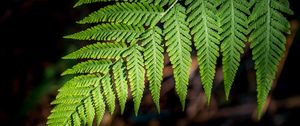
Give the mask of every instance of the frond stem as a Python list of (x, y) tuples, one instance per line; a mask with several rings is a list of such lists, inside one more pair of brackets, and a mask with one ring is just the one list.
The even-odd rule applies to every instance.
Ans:
[(175, 0), (177, 1), (173, 1), (175, 2), (173, 3), (172, 4), (165, 12), (161, 14), (161, 18), (165, 16), (175, 5), (178, 1), (179, 0)]

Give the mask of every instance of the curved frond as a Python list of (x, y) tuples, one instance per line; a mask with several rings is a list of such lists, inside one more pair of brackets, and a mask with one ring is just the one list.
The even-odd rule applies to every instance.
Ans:
[(144, 53), (143, 53), (145, 61), (145, 65), (147, 78), (149, 81), (149, 88), (151, 92), (152, 97), (158, 111), (160, 111), (159, 101), (160, 97), (160, 92), (162, 79), (163, 75), (164, 59), (163, 52), (164, 50), (162, 46), (162, 32), (160, 28), (158, 27), (153, 27), (155, 28), (148, 29), (142, 36), (143, 40), (142, 41), (142, 45), (145, 49)]
[(70, 69), (68, 69), (62, 73), (62, 75), (73, 74), (91, 73), (101, 73), (105, 74), (109, 72), (110, 67), (112, 63), (111, 61), (103, 60), (88, 60), (90, 61), (82, 62), (74, 66)]
[(114, 41), (114, 40), (119, 42), (122, 41), (130, 42), (132, 41), (141, 35), (144, 31), (144, 27), (140, 26), (136, 26), (123, 24), (110, 24), (106, 23), (108, 24), (101, 24), (87, 29), (70, 35), (64, 36), (64, 38), (79, 40), (95, 40), (110, 41)]
[(166, 14), (166, 15), (162, 20), (164, 23), (164, 28), (163, 32), (165, 37), (167, 49), (167, 52), (170, 58), (171, 64), (172, 64), (175, 81), (175, 88), (178, 95), (179, 95), (180, 101), (182, 105), (182, 109), (186, 108), (185, 107), (185, 101), (187, 93), (187, 87), (189, 79), (189, 71), (191, 64), (191, 55), (190, 53), (192, 49), (191, 48), (191, 37), (189, 33), (188, 22), (187, 24), (186, 17), (186, 10), (183, 6), (178, 3)]
[(276, 75), (277, 67), (284, 53), (285, 49), (286, 38), (284, 33), (290, 33), (289, 29), (290, 25), (287, 19), (283, 15), (283, 13), (291, 14), (293, 13), (289, 8), (287, 0), (256, 0), (256, 2), (252, 13), (249, 18), (251, 22), (250, 26), (251, 32), (249, 40), (251, 44), (253, 59), (255, 62), (256, 75), (257, 81), (257, 90), (258, 114), (260, 118), (262, 110), (266, 100), (268, 94), (271, 89), (273, 81)]
[(219, 11), (220, 18), (222, 31), (221, 36), (222, 39), (221, 50), (223, 56), (222, 59), (224, 78), (224, 84), (226, 99), (228, 99), (231, 88), (232, 85), (235, 78), (236, 73), (240, 64), (240, 58), (242, 53), (243, 55), (244, 51), (245, 43), (247, 40), (247, 36), (246, 38), (248, 27), (248, 16), (246, 16), (250, 14), (249, 8), (250, 8), (248, 1), (238, 0), (227, 0), (222, 3), (222, 4)]
[(112, 69), (114, 80), (115, 87), (119, 102), (120, 107), (121, 109), (121, 113), (123, 114), (125, 107), (128, 95), (128, 87), (126, 78), (125, 67), (123, 62), (124, 62), (123, 60), (119, 60), (113, 65)]
[(80, 59), (84, 58), (99, 59), (118, 59), (120, 58), (122, 53), (127, 49), (127, 45), (124, 43), (95, 43), (97, 44), (92, 44), (84, 47), (76, 51), (71, 53), (64, 57), (62, 58), (65, 59)]
[(130, 25), (145, 25), (147, 26), (152, 25), (152, 26), (157, 24), (160, 19), (163, 12), (163, 8), (162, 7), (147, 3), (131, 3), (125, 2), (123, 3), (118, 3), (102, 8), (95, 12), (91, 13), (91, 14), (80, 21), (78, 21), (78, 23), (83, 24), (88, 23), (109, 22), (124, 23)]
[(145, 76), (144, 61), (143, 57), (140, 51), (142, 49), (140, 49), (141, 47), (137, 45), (132, 46), (129, 50), (128, 50), (124, 52), (123, 56), (126, 57), (126, 66), (128, 73), (128, 78), (130, 85), (130, 89), (133, 97), (134, 107), (135, 114), (137, 115), (143, 95), (144, 89), (145, 87), (144, 82)]
[(217, 1), (211, 0), (198, 0), (194, 1), (190, 0), (185, 2), (190, 6), (188, 6), (187, 13), (189, 13), (188, 22), (190, 23), (189, 26), (191, 29), (191, 34), (194, 35), (193, 39), (195, 43), (194, 44), (196, 48), (197, 52), (197, 58), (200, 69), (200, 75), (204, 90), (208, 100), (207, 100), (209, 104), (210, 100), (213, 81), (215, 76), (215, 71), (217, 59), (219, 55), (219, 51), (220, 37), (218, 33), (220, 30), (219, 25), (217, 20), (218, 20), (216, 7)]
[(102, 7), (76, 23), (80, 24), (97, 23), (93, 26), (82, 31), (63, 37), (68, 39), (83, 40), (96, 40), (100, 42), (86, 45), (62, 58), (82, 60), (84, 61), (63, 72), (62, 75), (75, 74), (73, 78), (68, 81), (60, 88), (55, 100), (50, 103), (55, 105), (48, 117), (47, 125), (52, 126), (68, 125), (77, 126), (87, 125), (91, 126), (95, 123), (100, 124), (106, 109), (112, 114), (115, 110), (116, 96), (122, 113), (124, 112), (128, 97), (131, 93), (133, 100), (135, 114), (137, 115), (142, 101), (145, 85), (145, 75), (149, 83), (149, 90), (158, 112), (160, 112), (160, 92), (163, 79), (164, 57), (164, 45), (172, 65), (175, 82), (175, 89), (184, 111), (192, 60), (191, 56), (193, 40), (199, 66), (200, 78), (209, 104), (210, 102), (217, 61), (221, 47), (225, 93), (227, 100), (237, 72), (247, 39), (250, 43), (255, 64), (257, 83), (258, 116), (260, 117), (268, 94), (276, 75), (277, 67), (285, 51), (286, 34), (290, 33), (290, 25), (284, 14), (294, 13), (290, 10), (288, 0), (165, 0), (78, 0), (74, 7), (99, 2), (107, 2), (112, 5)]

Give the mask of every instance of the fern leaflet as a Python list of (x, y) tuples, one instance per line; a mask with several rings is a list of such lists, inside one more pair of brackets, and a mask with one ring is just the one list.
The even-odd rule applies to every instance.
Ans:
[[(91, 92), (92, 96), (92, 100), (94, 104), (93, 103), (95, 110), (96, 118), (95, 118), (97, 126), (99, 126), (102, 118), (103, 118), (103, 116), (105, 112), (105, 106), (106, 108), (105, 104), (103, 96), (102, 96), (100, 88), (97, 88), (95, 89)], [(74, 122), (74, 119), (73, 120)]]
[(221, 34), (222, 42), (221, 47), (221, 51), (223, 56), (222, 60), (224, 77), (224, 84), (226, 99), (228, 99), (230, 90), (236, 74), (239, 64), (241, 55), (244, 51), (245, 43), (247, 40), (246, 34), (247, 36), (247, 30), (248, 26), (247, 21), (248, 23), (247, 15), (251, 14), (250, 13), (249, 9), (250, 7), (248, 2), (247, 1), (235, 0), (226, 0), (221, 6), (219, 12), (220, 10), (220, 16), (221, 24), (223, 32)]
[(114, 75), (113, 74), (114, 78), (115, 87), (117, 94), (121, 110), (121, 113), (123, 113), (125, 108), (126, 102), (128, 95), (128, 87), (127, 83), (128, 83), (126, 79), (125, 67), (123, 65), (123, 60), (120, 60), (119, 62), (118, 60), (112, 68), (112, 71)]
[(79, 40), (99, 40), (108, 41), (112, 40), (121, 41), (131, 42), (132, 41), (136, 38), (140, 36), (144, 31), (144, 28), (140, 26), (127, 25), (123, 24), (102, 24), (98, 25), (80, 32), (65, 36), (64, 38), (74, 39)]
[(95, 43), (97, 44), (92, 44), (84, 47), (62, 58), (65, 59), (81, 59), (85, 58), (100, 59), (118, 59), (120, 58), (122, 53), (127, 49), (127, 45), (124, 43)]
[(134, 46), (125, 52), (124, 52), (123, 56), (126, 57), (126, 65), (128, 73), (128, 77), (130, 85), (131, 92), (133, 97), (134, 105), (134, 109), (136, 116), (138, 113), (138, 111), (140, 106), (141, 100), (143, 96), (143, 92), (145, 87), (144, 82), (145, 77), (144, 60), (142, 55), (140, 51), (141, 49), (142, 48), (138, 45), (134, 45)]
[(130, 25), (136, 25), (140, 26), (145, 24), (147, 26), (151, 24), (152, 25), (156, 25), (159, 20), (160, 20), (163, 10), (161, 7), (146, 3), (130, 3), (124, 2), (126, 3), (119, 3), (109, 6), (102, 8), (99, 10), (91, 14), (80, 21), (77, 23), (83, 24), (88, 23), (109, 22), (124, 23)]
[(168, 55), (170, 56), (170, 60), (172, 64), (175, 81), (175, 88), (178, 95), (179, 95), (180, 101), (182, 105), (182, 109), (186, 108), (185, 107), (185, 101), (187, 93), (187, 87), (189, 79), (189, 69), (191, 65), (191, 55), (190, 53), (192, 49), (191, 48), (191, 37), (189, 33), (188, 22), (187, 24), (186, 17), (186, 10), (183, 6), (178, 3), (166, 14), (166, 15), (162, 20), (164, 23), (164, 28), (163, 32), (165, 37)]
[(162, 32), (160, 28), (156, 27), (154, 28), (152, 28), (145, 32), (142, 37), (143, 38), (142, 43), (143, 41), (142, 45), (145, 49), (144, 53), (145, 65), (147, 71), (146, 72), (147, 77), (149, 81), (149, 88), (151, 92), (152, 97), (158, 111), (160, 111), (159, 103), (160, 93), (163, 71), (164, 64), (163, 48), (161, 44), (162, 44)]
[(257, 82), (257, 90), (258, 114), (260, 118), (261, 116), (262, 110), (266, 100), (268, 94), (271, 89), (273, 81), (276, 75), (277, 67), (284, 53), (285, 49), (285, 45), (286, 39), (284, 33), (290, 33), (289, 28), (290, 26), (288, 20), (281, 13), (293, 14), (293, 12), (289, 9), (287, 0), (257, 0), (252, 13), (249, 18), (251, 22), (250, 29), (253, 30), (250, 36), (249, 40), (251, 43), (252, 52), (255, 63), (256, 74)]
[(185, 4), (189, 5), (187, 12), (190, 13), (188, 20), (190, 23), (189, 27), (191, 27), (191, 34), (194, 35), (194, 39), (195, 43), (194, 44), (196, 48), (197, 52), (198, 59), (198, 63), (200, 67), (200, 73), (201, 79), (207, 98), (208, 103), (209, 103), (211, 95), (212, 85), (215, 74), (216, 62), (219, 55), (219, 49), (220, 37), (218, 33), (220, 30), (218, 22), (217, 23), (218, 18), (216, 15), (217, 12), (216, 7), (217, 1), (205, 0), (200, 0), (194, 1), (190, 0), (185, 2), (187, 3)]
[(97, 60), (88, 60), (90, 61), (82, 62), (74, 66), (72, 67), (74, 68), (68, 69), (64, 72), (63, 71), (62, 75), (72, 74), (87, 73), (101, 73), (105, 74), (108, 73), (110, 65), (112, 64), (111, 61)]
[(114, 112), (115, 108), (115, 96), (114, 92), (112, 88), (111, 82), (111, 78), (106, 74), (101, 81), (101, 85), (103, 93), (108, 109), (111, 114)]

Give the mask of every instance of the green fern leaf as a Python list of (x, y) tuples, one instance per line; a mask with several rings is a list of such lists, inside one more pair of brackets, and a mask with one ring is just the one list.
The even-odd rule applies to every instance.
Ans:
[(250, 13), (249, 9), (250, 7), (248, 2), (247, 1), (235, 0), (227, 0), (221, 5), (220, 10), (219, 9), (220, 14), (221, 27), (223, 31), (221, 34), (222, 42), (221, 47), (221, 51), (223, 56), (222, 59), (224, 78), (224, 84), (226, 99), (228, 99), (230, 93), (231, 87), (235, 78), (236, 73), (238, 69), (241, 55), (244, 51), (245, 43), (247, 40), (246, 34), (247, 36), (247, 30), (248, 26), (247, 21), (248, 23), (247, 15), (251, 14)]
[(73, 78), (65, 83), (59, 90), (59, 91), (70, 90), (78, 88), (80, 89), (81, 88), (93, 87), (95, 83), (101, 82), (100, 81), (101, 79), (102, 78), (96, 75), (80, 75), (82, 76), (78, 76)]
[(127, 47), (125, 43), (95, 43), (97, 44), (92, 44), (84, 47), (62, 58), (65, 59), (80, 59), (84, 58), (101, 59), (118, 59), (120, 58), (122, 53), (127, 49)]
[[(77, 112), (81, 120), (81, 123), (85, 125), (86, 125), (87, 121), (86, 114), (85, 113), (85, 109), (83, 105), (81, 105), (77, 108)], [(69, 121), (69, 120), (68, 119), (68, 121)]]
[(202, 0), (192, 1), (190, 0), (185, 2), (189, 6), (187, 10), (187, 13), (189, 13), (188, 22), (190, 22), (189, 26), (191, 29), (191, 34), (195, 36), (193, 38), (195, 42), (194, 44), (197, 50), (198, 62), (200, 69), (200, 75), (201, 79), (207, 98), (208, 104), (210, 101), (211, 93), (213, 81), (214, 80), (217, 58), (219, 55), (219, 49), (220, 37), (218, 33), (220, 30), (218, 22), (217, 23), (218, 18), (216, 14), (217, 12), (216, 7), (217, 1), (207, 0)]
[(112, 63), (111, 61), (103, 60), (88, 60), (90, 61), (82, 62), (74, 66), (70, 69), (67, 69), (64, 73), (63, 71), (62, 75), (72, 74), (87, 73), (101, 73), (105, 74), (109, 72), (109, 67), (110, 67)]
[(136, 26), (123, 24), (101, 24), (87, 29), (80, 32), (75, 33), (70, 35), (64, 36), (64, 38), (80, 40), (99, 40), (108, 41), (115, 40), (119, 42), (121, 41), (125, 41), (130, 42), (132, 41), (141, 35), (144, 31), (144, 27), (140, 26)]
[(128, 95), (128, 87), (126, 78), (125, 67), (123, 66), (123, 62), (124, 61), (121, 60), (117, 61), (114, 65), (112, 69), (114, 78), (115, 87), (117, 94), (119, 102), (120, 107), (121, 109), (121, 113), (123, 114), (125, 107)]
[(103, 94), (104, 95), (106, 104), (107, 104), (108, 110), (111, 114), (114, 112), (115, 108), (115, 96), (114, 92), (112, 88), (111, 81), (111, 77), (110, 79), (109, 75), (105, 75), (101, 81), (102, 88)]
[(102, 96), (100, 88), (97, 88), (95, 89), (91, 92), (92, 96), (92, 100), (95, 110), (96, 118), (95, 118), (97, 126), (99, 126), (103, 117), (103, 116), (105, 112), (105, 107), (106, 107), (104, 103), (105, 103), (103, 99), (103, 96)]
[(72, 113), (73, 126), (81, 126), (80, 118), (78, 114), (79, 113), (74, 113), (73, 115)]
[(252, 52), (255, 63), (256, 74), (257, 82), (257, 97), (258, 107), (257, 109), (258, 113), (258, 117), (261, 117), (263, 107), (265, 103), (268, 94), (271, 89), (273, 81), (276, 75), (277, 67), (284, 53), (286, 40), (284, 33), (290, 33), (289, 28), (290, 26), (288, 20), (281, 13), (294, 14), (289, 8), (287, 0), (256, 0), (256, 2), (252, 13), (249, 18), (251, 22), (250, 27), (252, 31), (249, 40), (251, 43)]
[(182, 109), (186, 108), (185, 107), (185, 101), (187, 93), (187, 87), (189, 79), (189, 71), (191, 64), (191, 55), (190, 53), (192, 49), (191, 48), (191, 37), (189, 33), (188, 22), (187, 24), (186, 17), (186, 10), (183, 6), (178, 3), (166, 14), (166, 15), (162, 20), (164, 23), (164, 28), (163, 32), (165, 36), (166, 44), (167, 48), (167, 52), (170, 58), (170, 60), (172, 64), (175, 81), (175, 88), (178, 95), (179, 95), (180, 101), (182, 105)]
[(145, 61), (146, 74), (149, 81), (149, 88), (151, 92), (152, 97), (158, 111), (159, 113), (160, 109), (159, 102), (161, 85), (163, 72), (164, 63), (164, 59), (163, 52), (164, 50), (162, 46), (162, 32), (160, 28), (159, 27), (155, 27), (148, 30), (142, 35), (143, 40), (142, 41), (142, 45), (145, 49), (144, 53), (143, 53)]
[[(47, 124), (50, 125), (65, 125), (69, 123), (75, 121), (72, 121), (74, 113), (77, 113), (79, 117), (81, 121), (80, 123), (85, 125), (88, 121), (90, 124), (91, 120), (93, 111), (93, 107), (92, 107), (88, 104), (90, 104), (87, 100), (94, 96), (90, 94), (94, 89), (98, 87), (99, 89), (99, 80), (102, 78), (95, 75), (83, 75), (81, 76), (75, 77), (67, 82), (66, 83), (60, 91), (59, 89), (59, 94), (57, 95), (56, 100), (53, 101), (52, 104), (59, 104), (53, 109), (52, 110), (50, 115), (48, 118)], [(87, 111), (90, 115), (86, 115)]]
[(126, 66), (128, 73), (128, 77), (130, 84), (130, 88), (133, 98), (134, 103), (134, 107), (135, 115), (137, 115), (139, 109), (145, 86), (144, 83), (145, 76), (144, 61), (143, 57), (140, 51), (141, 49), (141, 47), (137, 45), (133, 45), (130, 49), (124, 52), (123, 56), (126, 57)]
[(83, 104), (84, 106), (86, 118), (87, 124), (88, 126), (92, 126), (93, 125), (94, 115), (95, 117), (95, 112), (91, 98), (92, 97), (88, 97), (88, 98), (84, 100), (84, 104)]
[(163, 12), (163, 8), (162, 7), (147, 3), (130, 3), (124, 2), (126, 3), (119, 3), (102, 8), (95, 12), (94, 12), (77, 23), (83, 24), (88, 23), (108, 22), (125, 23), (129, 25), (147, 25), (145, 26), (152, 25), (156, 25), (157, 23), (160, 19)]

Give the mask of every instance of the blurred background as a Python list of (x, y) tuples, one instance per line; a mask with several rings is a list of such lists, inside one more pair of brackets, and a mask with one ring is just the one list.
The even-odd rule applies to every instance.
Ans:
[[(61, 57), (72, 51), (81, 47), (85, 43), (77, 41), (62, 39), (62, 36), (87, 28), (74, 22), (105, 5), (101, 4), (72, 8), (75, 0), (0, 0), (0, 20), (1, 64), (0, 111), (0, 126), (44, 126), (51, 109), (50, 103), (55, 97), (58, 89), (68, 77), (60, 77), (60, 73), (77, 61), (61, 60)], [(124, 115), (120, 115), (118, 110), (112, 115), (105, 114), (102, 124), (104, 125), (125, 126), (130, 125), (137, 126), (141, 125), (146, 126), (172, 125), (177, 126), (237, 126), (241, 125), (246, 126), (299, 126), (300, 108), (300, 66), (299, 56), (300, 52), (300, 35), (298, 31), (300, 9), (297, 6), (297, 0), (290, 0), (291, 7), (296, 14), (288, 17), (292, 25), (292, 34), (288, 36), (287, 49), (289, 54), (282, 61), (279, 67), (278, 76), (274, 83), (273, 89), (268, 100), (264, 116), (260, 121), (256, 120), (256, 104), (255, 73), (249, 48), (244, 55), (234, 84), (232, 90), (230, 100), (226, 102), (224, 97), (222, 72), (220, 65), (217, 69), (216, 79), (214, 83), (213, 96), (211, 105), (207, 107), (200, 81), (195, 56), (193, 59), (189, 89), (189, 93), (187, 97), (187, 107), (185, 111), (181, 111), (180, 103), (174, 90), (174, 80), (168, 59), (165, 60), (164, 79), (162, 86), (161, 96), (161, 113), (157, 114), (148, 90), (145, 91), (145, 96), (141, 105), (139, 116), (134, 116), (131, 99), (128, 102)]]

